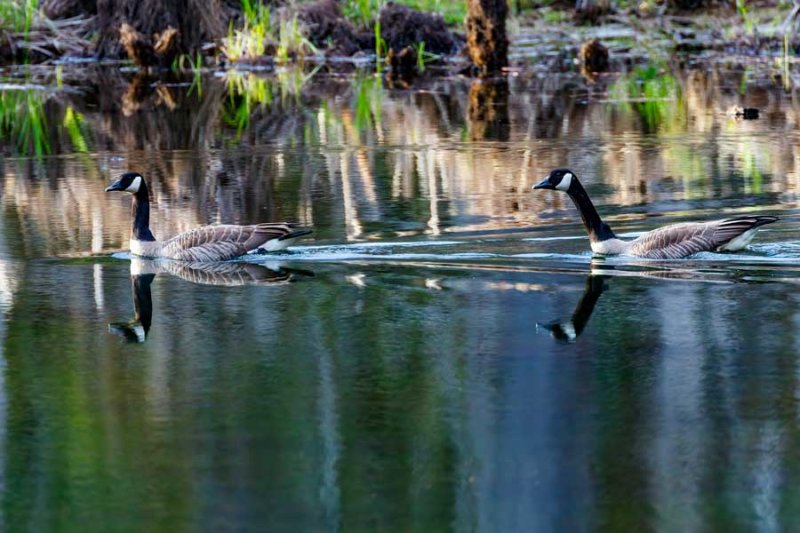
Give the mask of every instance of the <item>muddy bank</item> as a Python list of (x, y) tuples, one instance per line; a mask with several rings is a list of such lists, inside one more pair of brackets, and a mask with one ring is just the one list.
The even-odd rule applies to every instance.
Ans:
[[(270, 68), (274, 63), (309, 62), (340, 68), (344, 64), (387, 63), (391, 77), (407, 85), (429, 63), (446, 57), (449, 72), (476, 73), (464, 68), (469, 61), (464, 53), (465, 37), (458, 28), (448, 26), (440, 15), (420, 12), (398, 3), (387, 2), (375, 19), (381, 27), (377, 40), (375, 28), (344, 14), (340, 1), (332, 0), (272, 6), (265, 35), (253, 58), (245, 52), (235, 59), (228, 55), (228, 24), (241, 29), (252, 23), (235, 0), (215, 0), (209, 4), (195, 0), (181, 0), (166, 7), (161, 1), (105, 0), (48, 0), (43, 3), (43, 13), (53, 17), (74, 17), (52, 23), (44, 18), (36, 21), (32, 40), (10, 32), (0, 33), (0, 62), (52, 62), (65, 57), (129, 58), (156, 71), (207, 68)], [(646, 9), (644, 3), (632, 9), (608, 9), (587, 23), (576, 22), (573, 3), (556, 2), (544, 7), (518, 1), (512, 11), (508, 48), (510, 71), (563, 72), (584, 72), (587, 78), (596, 79), (605, 72), (621, 72), (643, 64), (755, 63), (767, 71), (772, 61), (774, 74), (785, 80), (793, 77), (794, 56), (800, 54), (800, 37), (790, 33), (784, 42), (783, 21), (791, 22), (789, 6), (765, 1), (746, 16), (716, 3), (696, 10)], [(243, 30), (235, 30), (243, 49), (253, 44)], [(504, 63), (479, 57), (477, 61), (495, 65), (492, 70), (504, 69)], [(298, 32), (289, 40), (282, 31)]]

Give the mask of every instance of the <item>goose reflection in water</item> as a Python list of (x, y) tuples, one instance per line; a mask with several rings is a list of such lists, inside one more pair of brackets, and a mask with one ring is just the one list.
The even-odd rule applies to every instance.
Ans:
[(291, 282), (300, 277), (314, 277), (312, 271), (285, 268), (279, 265), (267, 265), (241, 262), (214, 262), (210, 263), (192, 262), (182, 262), (167, 260), (155, 260), (131, 258), (131, 283), (134, 306), (134, 317), (126, 322), (113, 322), (108, 325), (109, 331), (124, 338), (127, 342), (140, 343), (145, 341), (151, 325), (153, 308), (151, 293), (151, 284), (157, 273), (167, 273), (193, 283), (208, 285), (225, 286), (260, 285), (277, 285)]
[(596, 304), (605, 289), (605, 280), (610, 276), (591, 274), (586, 279), (584, 292), (575, 309), (572, 315), (569, 319), (556, 319), (547, 323), (537, 323), (537, 326), (549, 331), (554, 338), (562, 342), (569, 343), (575, 342), (582, 332), (587, 324), (594, 310)]

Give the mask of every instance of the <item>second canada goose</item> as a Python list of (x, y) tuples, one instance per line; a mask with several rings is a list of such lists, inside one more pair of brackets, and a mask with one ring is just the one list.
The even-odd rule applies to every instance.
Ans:
[(150, 258), (166, 258), (184, 261), (206, 262), (227, 260), (255, 251), (271, 252), (285, 249), (301, 237), (313, 232), (290, 223), (266, 223), (250, 225), (210, 225), (197, 228), (163, 241), (156, 240), (149, 227), (150, 204), (148, 186), (142, 175), (135, 172), (127, 172), (105, 189), (106, 192), (121, 191), (129, 193), (133, 196), (132, 211), (133, 217), (130, 250), (135, 255)]
[(759, 227), (777, 221), (779, 217), (755, 215), (746, 215), (705, 222), (672, 224), (648, 232), (631, 241), (624, 241), (616, 237), (610, 227), (602, 221), (587, 193), (574, 173), (566, 167), (554, 170), (532, 189), (550, 189), (566, 192), (577, 207), (589, 236), (593, 253), (605, 255), (627, 255), (659, 259), (676, 259), (683, 258), (702, 251), (736, 251), (745, 248), (751, 241)]

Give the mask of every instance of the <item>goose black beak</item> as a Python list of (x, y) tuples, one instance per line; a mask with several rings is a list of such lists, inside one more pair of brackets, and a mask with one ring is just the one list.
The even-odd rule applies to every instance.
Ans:
[(121, 191), (125, 189), (121, 186), (120, 180), (117, 180), (109, 185), (109, 186), (105, 188), (105, 192)]
[(541, 189), (554, 189), (554, 187), (549, 181), (549, 176), (544, 178), (541, 182), (533, 186), (532, 190)]

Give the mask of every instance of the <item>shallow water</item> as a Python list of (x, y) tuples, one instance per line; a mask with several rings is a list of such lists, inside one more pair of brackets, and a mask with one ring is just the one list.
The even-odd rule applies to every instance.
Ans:
[[(624, 101), (619, 91), (631, 81), (611, 76), (589, 84), (573, 74), (519, 75), (495, 92), (487, 109), (473, 109), (468, 100), (482, 89), (460, 79), (423, 79), (411, 88), (394, 88), (368, 74), (338, 75), (291, 71), (260, 78), (206, 76), (201, 83), (153, 83), (114, 75), (92, 84), (23, 92), (27, 120), (44, 117), (40, 139), (7, 134), (1, 148), (0, 291), (2, 370), (0, 385), (0, 521), (7, 530), (427, 530), (527, 531), (605, 529), (793, 530), (800, 526), (798, 421), (800, 317), (799, 164), (796, 96), (744, 72), (663, 72), (657, 80), (666, 91), (644, 107)], [(735, 254), (704, 253), (679, 262), (593, 257), (567, 197), (529, 189), (552, 166), (573, 167), (616, 232), (628, 237), (666, 223), (759, 211), (784, 217), (762, 231), (749, 249)], [(165, 236), (201, 224), (291, 219), (315, 227), (315, 235), (289, 252), (214, 266), (137, 260), (126, 253), (130, 200), (102, 192), (108, 180), (127, 168), (141, 171), (152, 181), (154, 233)], [(733, 104), (762, 109), (759, 121), (737, 121), (724, 113)]]

